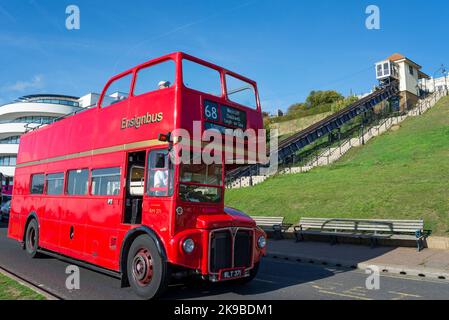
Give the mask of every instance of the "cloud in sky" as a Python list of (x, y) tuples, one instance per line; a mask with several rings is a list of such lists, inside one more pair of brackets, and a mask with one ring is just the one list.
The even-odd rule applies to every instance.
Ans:
[(1, 6), (0, 7), (0, 16), (3, 17), (4, 17), (11, 22), (16, 22), (16, 20), (13, 15), (9, 13), (6, 9)]
[(13, 84), (7, 85), (2, 87), (0, 91), (7, 92), (23, 92), (29, 89), (39, 89), (43, 87), (44, 85), (44, 77), (41, 75), (35, 75), (31, 80), (25, 81), (21, 80), (17, 81)]

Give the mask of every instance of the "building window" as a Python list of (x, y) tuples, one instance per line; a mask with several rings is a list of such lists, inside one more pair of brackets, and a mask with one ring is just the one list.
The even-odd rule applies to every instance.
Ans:
[(0, 144), (19, 144), (20, 140), (20, 136), (10, 136), (12, 137), (5, 138), (0, 140)]
[(86, 169), (78, 170), (72, 170), (68, 172), (67, 190), (67, 194), (70, 195), (84, 195), (87, 193), (88, 187), (88, 179), (89, 171)]
[(37, 99), (33, 100), (30, 100), (25, 102), (34, 103), (44, 103), (53, 104), (66, 105), (75, 107), (79, 107), (79, 103), (75, 101), (68, 100), (52, 99)]
[(44, 185), (45, 175), (43, 174), (34, 174), (36, 175), (32, 175), (31, 184), (31, 191), (30, 189), (31, 194), (43, 194), (44, 189)]
[(378, 64), (377, 67), (377, 77), (379, 78), (383, 76), (382, 65), (383, 64)]
[(92, 174), (91, 191), (92, 195), (101, 195), (108, 196), (119, 195), (120, 189), (120, 168), (106, 168), (104, 169), (100, 169), (92, 170)]
[(414, 73), (414, 68), (411, 66), (409, 66), (409, 71), (411, 76), (412, 75), (413, 77)]
[(0, 157), (0, 166), (15, 166), (16, 164), (16, 156), (4, 156)]
[(57, 173), (53, 174), (49, 174), (47, 175), (46, 184), (46, 193), (49, 195), (60, 195), (63, 193), (64, 181), (64, 173)]
[(49, 124), (53, 122), (58, 117), (40, 116), (29, 116), (25, 117), (20, 117), (11, 121), (14, 123), (28, 123), (45, 124)]

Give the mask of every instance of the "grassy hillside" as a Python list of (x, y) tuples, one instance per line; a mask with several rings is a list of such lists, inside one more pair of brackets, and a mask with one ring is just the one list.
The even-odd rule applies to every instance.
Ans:
[(327, 112), (318, 114), (291, 120), (270, 124), (270, 128), (279, 130), (280, 139), (286, 138), (289, 136), (306, 128), (323, 119), (332, 114), (332, 112)]
[(403, 122), (400, 130), (392, 131), (371, 140), (365, 147), (352, 149), (339, 161), (333, 165), (315, 169), (308, 173), (304, 174), (276, 176), (252, 188), (237, 190), (228, 190), (226, 198), (227, 205), (238, 208), (252, 215), (283, 215), (292, 223), (297, 223), (301, 216), (314, 217), (367, 218), (407, 219), (424, 218), (427, 228), (431, 229), (434, 235), (449, 235), (449, 98), (444, 98), (436, 106), (421, 117), (410, 118)]

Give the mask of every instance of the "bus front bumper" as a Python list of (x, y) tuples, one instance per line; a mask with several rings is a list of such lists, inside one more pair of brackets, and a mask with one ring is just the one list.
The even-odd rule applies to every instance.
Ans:
[[(261, 247), (261, 237), (266, 238), (266, 234), (260, 229), (256, 227), (251, 228), (247, 227), (225, 227), (227, 228), (214, 229), (210, 230), (204, 229), (197, 229), (187, 230), (181, 233), (171, 241), (171, 249), (169, 252), (169, 262), (176, 266), (186, 268), (203, 277), (213, 282), (220, 282), (249, 276), (251, 271), (254, 267), (266, 253), (266, 246)], [(186, 252), (184, 244), (191, 241), (194, 243), (194, 249), (190, 252)]]

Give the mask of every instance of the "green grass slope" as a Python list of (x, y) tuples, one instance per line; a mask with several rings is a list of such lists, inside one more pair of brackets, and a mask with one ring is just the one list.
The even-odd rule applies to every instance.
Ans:
[(227, 190), (226, 204), (244, 211), (251, 215), (260, 215), (285, 216), (290, 223), (297, 223), (301, 217), (375, 218), (394, 219), (413, 219), (424, 218), (427, 228), (431, 229), (434, 235), (449, 235), (449, 98), (445, 97), (423, 116), (405, 120), (401, 125), (400, 130), (388, 132), (381, 136), (373, 139), (364, 147), (352, 149), (334, 165), (315, 169), (305, 174), (276, 176), (257, 186), (246, 189)]

